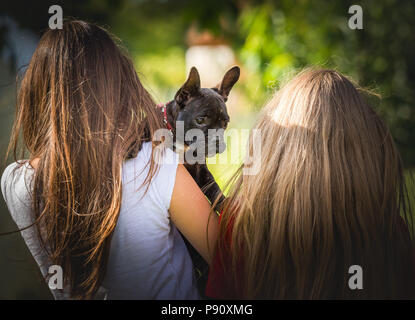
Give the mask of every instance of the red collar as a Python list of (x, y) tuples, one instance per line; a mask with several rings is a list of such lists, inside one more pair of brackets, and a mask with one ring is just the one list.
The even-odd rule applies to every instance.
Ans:
[(167, 114), (167, 109), (166, 104), (158, 104), (158, 107), (162, 109), (161, 110), (163, 114), (163, 122), (166, 127), (168, 130), (172, 131), (173, 128), (172, 127), (168, 121)]

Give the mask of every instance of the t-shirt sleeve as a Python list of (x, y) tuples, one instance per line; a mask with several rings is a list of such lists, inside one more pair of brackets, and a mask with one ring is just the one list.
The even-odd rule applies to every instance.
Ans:
[(29, 216), (24, 215), (21, 213), (29, 209), (31, 204), (30, 191), (31, 175), (26, 175), (27, 171), (26, 168), (28, 163), (20, 163), (14, 162), (4, 169), (1, 179), (1, 189), (3, 197), (13, 218), (18, 225), (27, 224), (27, 225), (31, 223)]
[(162, 204), (167, 211), (169, 209), (176, 178), (176, 174), (179, 161), (178, 155), (170, 149), (166, 148), (162, 150), (160, 156), (155, 156), (155, 161), (158, 166), (158, 169), (154, 178), (154, 183), (152, 184), (153, 190), (155, 195)]
[(9, 207), (10, 199), (10, 188), (13, 177), (11, 173), (12, 173), (17, 164), (13, 163), (6, 167), (1, 177), (1, 191), (4, 199), (6, 203)]

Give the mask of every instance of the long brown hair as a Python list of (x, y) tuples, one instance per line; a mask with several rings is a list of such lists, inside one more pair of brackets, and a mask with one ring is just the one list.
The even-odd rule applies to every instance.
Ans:
[[(336, 71), (308, 69), (297, 76), (275, 94), (267, 105), (254, 128), (261, 131), (260, 171), (254, 175), (243, 174), (243, 165), (233, 179), (228, 200), (223, 213), (217, 247), (228, 282), (226, 287), (238, 297), (272, 299), (289, 298), (300, 299), (353, 298), (409, 298), (414, 291), (413, 246), (406, 226), (413, 227), (401, 160), (390, 132), (368, 103), (368, 98), (350, 81)], [(363, 290), (349, 289), (349, 268), (353, 265), (360, 265), (363, 271)], [(251, 134), (248, 149), (250, 156), (255, 150)], [(231, 254), (233, 258), (228, 261), (226, 254)]]
[[(154, 131), (162, 127), (155, 105), (147, 91), (143, 87), (129, 58), (122, 52), (117, 40), (112, 37), (101, 27), (81, 21), (68, 21), (63, 24), (63, 29), (49, 30), (44, 33), (25, 73), (18, 92), (17, 111), (8, 153), (12, 151), (16, 160), (24, 156), (24, 149), (30, 153), (30, 160), (39, 158), (33, 185), (33, 213), (39, 237), (53, 264), (60, 265), (63, 269), (65, 285), (69, 285), (72, 298), (93, 298), (105, 274), (111, 237), (120, 211), (122, 185), (121, 172), (123, 160), (137, 154), (143, 141), (149, 141)], [(157, 167), (152, 159), (146, 183), (150, 181)]]

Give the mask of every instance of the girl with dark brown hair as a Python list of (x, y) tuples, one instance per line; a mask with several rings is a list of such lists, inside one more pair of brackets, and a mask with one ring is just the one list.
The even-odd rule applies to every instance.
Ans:
[(81, 21), (64, 22), (62, 30), (49, 30), (43, 35), (21, 82), (18, 94), (17, 111), (9, 148), (14, 154), (16, 161), (7, 167), (2, 177), (2, 191), (8, 207), (45, 278), (51, 265), (61, 266), (63, 273), (63, 289), (51, 290), (55, 298), (93, 299), (105, 297), (109, 299), (177, 299), (198, 298), (191, 260), (177, 228), (208, 261), (208, 240), (214, 244), (216, 223), (211, 218), (209, 236), (206, 235), (210, 205), (199, 188), (171, 150), (162, 150), (156, 163), (155, 156), (158, 150), (151, 141), (154, 132), (163, 126), (153, 101), (140, 82), (132, 63), (103, 28)]

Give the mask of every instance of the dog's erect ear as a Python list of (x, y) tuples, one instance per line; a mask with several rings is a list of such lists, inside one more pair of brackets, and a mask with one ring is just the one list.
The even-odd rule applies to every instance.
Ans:
[(196, 68), (192, 67), (189, 74), (188, 78), (184, 84), (179, 90), (176, 94), (174, 99), (179, 106), (183, 106), (190, 98), (192, 96), (194, 96), (198, 94), (200, 87), (200, 79), (199, 74)]
[(240, 75), (240, 68), (237, 66), (235, 66), (226, 72), (221, 83), (219, 84), (217, 88), (218, 92), (224, 99), (226, 101), (231, 90), (234, 85), (238, 80)]

